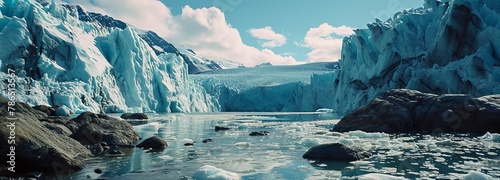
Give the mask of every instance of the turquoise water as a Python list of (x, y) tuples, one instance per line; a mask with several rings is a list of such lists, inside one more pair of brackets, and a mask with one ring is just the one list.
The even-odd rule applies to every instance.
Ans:
[[(198, 168), (204, 165), (210, 165), (237, 173), (244, 179), (356, 179), (368, 175), (386, 174), (395, 177), (434, 179), (438, 178), (451, 179), (459, 178), (471, 171), (477, 171), (500, 179), (500, 143), (484, 139), (477, 135), (449, 134), (434, 136), (416, 134), (395, 136), (382, 133), (366, 133), (359, 131), (347, 133), (334, 133), (329, 131), (339, 120), (334, 114), (302, 113), (205, 113), (203, 114), (173, 114), (151, 115), (147, 124), (135, 125), (134, 128), (144, 139), (156, 135), (167, 141), (169, 147), (161, 152), (148, 152), (138, 148), (122, 149), (128, 155), (121, 157), (99, 157), (90, 159), (86, 168), (72, 175), (72, 179), (189, 179)], [(309, 161), (300, 157), (311, 147), (318, 144), (338, 142), (360, 146), (374, 154), (371, 158), (350, 163)], [(267, 137), (252, 137), (247, 134), (253, 131), (265, 131), (271, 132)], [(214, 125), (228, 125), (232, 130), (215, 132)], [(196, 141), (195, 146), (184, 146), (185, 142)], [(104, 173), (100, 174), (93, 173), (96, 168), (104, 169)], [(202, 143), (202, 139), (213, 139), (212, 143)]]

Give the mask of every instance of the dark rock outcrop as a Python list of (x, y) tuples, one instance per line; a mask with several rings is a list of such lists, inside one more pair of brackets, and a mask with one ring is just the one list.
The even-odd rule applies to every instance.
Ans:
[(136, 142), (141, 138), (134, 130), (132, 126), (127, 122), (116, 119), (104, 114), (95, 114), (91, 112), (84, 112), (77, 117), (68, 122), (67, 126), (73, 133), (71, 137), (77, 140), (84, 145), (91, 145), (100, 143), (105, 141), (108, 145), (129, 146), (135, 146)]
[(56, 108), (44, 105), (37, 105), (39, 106), (34, 106), (33, 109), (40, 111), (48, 115), (49, 116), (55, 116)]
[(363, 150), (362, 148), (356, 147), (349, 147), (339, 143), (333, 143), (331, 144), (324, 144), (316, 146), (313, 147), (306, 152), (302, 157), (307, 159), (322, 160), (332, 160), (353, 161), (360, 160), (365, 158), (369, 158), (372, 154)]
[(423, 93), (418, 91), (403, 89), (394, 89), (386, 92), (373, 100), (366, 106), (360, 107), (343, 117), (339, 123), (331, 131), (344, 132), (358, 130), (369, 132), (403, 133), (410, 132), (421, 132), (438, 133), (449, 132), (472, 133), (500, 132), (500, 95), (492, 95), (475, 98), (465, 95), (455, 94), (439, 95)]
[(205, 143), (209, 143), (214, 141), (211, 139), (206, 139), (201, 142)]
[(148, 119), (148, 116), (146, 114), (142, 113), (125, 113), (120, 116), (123, 119)]
[[(67, 173), (84, 168), (84, 161), (91, 156), (91, 152), (77, 141), (67, 136), (55, 133), (44, 126), (44, 125), (39, 119), (47, 118), (47, 114), (41, 111), (33, 109), (28, 104), (17, 102), (14, 106), (9, 106), (7, 99), (0, 97), (0, 126), (4, 128), (0, 128), (0, 153), (3, 154), (0, 159), (3, 162), (9, 161), (11, 157), (5, 155), (12, 153), (10, 148), (15, 148), (15, 170), (19, 171), (23, 170), (28, 171), (43, 171), (59, 173)], [(9, 107), (14, 108), (16, 111), (9, 111)], [(0, 166), (6, 166), (6, 163), (2, 163)], [(9, 118), (17, 118), (15, 121)], [(15, 135), (15, 138), (11, 138), (11, 135)], [(4, 169), (6, 167), (1, 167), (0, 169)]]
[(168, 145), (164, 140), (157, 136), (153, 136), (145, 140), (136, 146), (137, 147), (145, 149), (154, 149), (152, 150), (160, 149), (164, 149), (169, 146)]
[(258, 132), (254, 131), (256, 132), (252, 132), (248, 135), (251, 136), (265, 136), (269, 134), (269, 132), (267, 131), (260, 131)]
[(215, 131), (221, 131), (228, 130), (231, 128), (224, 126), (215, 126)]

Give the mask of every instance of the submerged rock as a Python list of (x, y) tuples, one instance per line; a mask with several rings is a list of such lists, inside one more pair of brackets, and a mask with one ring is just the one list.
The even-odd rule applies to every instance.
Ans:
[(219, 131), (228, 130), (231, 128), (224, 126), (215, 126), (215, 131)]
[(474, 98), (466, 95), (454, 94), (439, 95), (424, 93), (418, 91), (403, 89), (394, 89), (386, 92), (373, 100), (366, 106), (360, 107), (344, 116), (338, 124), (333, 127), (332, 131), (343, 132), (358, 130), (369, 132), (403, 133), (410, 132), (426, 132), (439, 133), (448, 132), (473, 133), (500, 132), (500, 95), (493, 95)]
[(214, 141), (211, 139), (206, 139), (201, 142), (205, 143), (209, 143)]
[(157, 136), (153, 136), (145, 140), (136, 146), (137, 147), (147, 149), (154, 149), (152, 150), (160, 149), (164, 149), (169, 146), (168, 145), (164, 140)]
[(315, 146), (309, 149), (302, 157), (307, 159), (328, 160), (340, 160), (353, 161), (360, 160), (365, 158), (369, 158), (372, 154), (363, 150), (362, 148), (354, 147), (349, 147), (339, 143), (334, 143), (330, 144), (324, 144)]
[(146, 114), (142, 113), (125, 113), (120, 116), (123, 119), (149, 119), (149, 118)]
[[(9, 106), (7, 99), (0, 97), (0, 132), (0, 153), (3, 154), (0, 158), (4, 165), (9, 165), (8, 160), (15, 160), (15, 170), (34, 171), (43, 171), (55, 173), (61, 173), (65, 174), (83, 168), (85, 160), (91, 156), (91, 152), (77, 141), (69, 137), (62, 134), (58, 134), (48, 129), (39, 119), (47, 118), (47, 114), (41, 111), (33, 109), (28, 104), (17, 102), (14, 106)], [(9, 107), (15, 109), (15, 113), (10, 114)], [(7, 154), (16, 154), (11, 157)], [(17, 118), (14, 120), (9, 118)], [(10, 150), (14, 147), (14, 151)]]
[(248, 135), (251, 136), (265, 136), (269, 134), (269, 132), (267, 131), (260, 131), (258, 132), (254, 131), (256, 132), (252, 132)]
[(81, 143), (85, 145), (91, 145), (100, 143), (105, 141), (108, 145), (131, 146), (135, 146), (136, 142), (141, 138), (134, 130), (132, 126), (127, 122), (116, 119), (104, 114), (95, 114), (91, 112), (84, 112), (77, 117), (73, 119), (67, 123), (67, 127), (73, 132), (72, 137), (77, 140)]

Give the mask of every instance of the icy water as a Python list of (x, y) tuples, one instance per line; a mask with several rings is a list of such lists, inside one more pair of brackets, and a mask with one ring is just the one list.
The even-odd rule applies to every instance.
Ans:
[[(170, 180), (189, 179), (197, 169), (204, 165), (210, 165), (239, 174), (242, 179), (362, 179), (366, 178), (389, 179), (397, 177), (411, 179), (459, 179), (471, 171), (475, 171), (490, 175), (495, 178), (500, 178), (500, 143), (477, 135), (449, 134), (434, 136), (416, 134), (395, 136), (382, 133), (367, 133), (359, 131), (344, 133), (328, 132), (338, 121), (334, 114), (299, 113), (210, 113), (208, 114), (173, 114), (151, 115), (147, 124), (135, 125), (134, 128), (144, 139), (156, 135), (166, 140), (170, 146), (161, 152), (148, 152), (139, 148), (121, 149), (129, 155), (121, 157), (98, 157), (89, 161), (86, 168), (72, 175), (72, 179), (115, 179), (119, 180), (148, 179), (166, 179)], [(301, 157), (309, 148), (317, 144), (338, 142), (360, 146), (374, 154), (370, 159), (348, 163), (309, 161)], [(248, 136), (251, 131), (270, 131), (269, 136), (255, 137)], [(228, 125), (232, 130), (215, 132), (215, 125)], [(184, 142), (196, 141), (195, 146), (184, 146)], [(97, 167), (105, 171), (101, 174), (93, 173)], [(213, 143), (202, 143), (202, 139), (212, 139)]]

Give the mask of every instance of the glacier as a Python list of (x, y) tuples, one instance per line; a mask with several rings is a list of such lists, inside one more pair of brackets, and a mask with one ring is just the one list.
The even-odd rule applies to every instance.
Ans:
[(340, 69), (334, 81), (334, 109), (340, 113), (346, 113), (360, 106), (366, 105), (369, 101), (387, 90), (405, 88), (436, 94), (468, 94), (475, 97), (500, 93), (500, 3), (495, 0), (461, 0), (447, 1), (425, 0), (422, 8), (405, 10), (396, 14), (387, 21), (376, 20), (376, 22), (369, 24), (367, 29), (357, 29), (354, 34), (343, 39), (343, 46), (339, 63)]
[(333, 85), (336, 75), (337, 63), (311, 63), (307, 64), (288, 66), (275, 66), (269, 65), (250, 68), (240, 68), (220, 70), (214, 70), (202, 73), (190, 75), (193, 80), (204, 87), (209, 96), (213, 97), (219, 105), (221, 111), (226, 112), (313, 112), (319, 109), (324, 108), (332, 109), (333, 105)]
[[(144, 32), (130, 26), (112, 21), (98, 21), (93, 18), (97, 14), (82, 13), (76, 8), (69, 5), (62, 6), (55, 3), (40, 3), (36, 1), (0, 1), (0, 8), (0, 67), (0, 79), (14, 79), (16, 83), (16, 101), (26, 102), (31, 105), (64, 105), (73, 113), (88, 111), (113, 113), (120, 112), (199, 112), (216, 111), (220, 109), (211, 96), (207, 95), (201, 87), (188, 78), (188, 67), (183, 56), (178, 53), (157, 53), (141, 36)], [(3, 96), (8, 96), (7, 91), (2, 91)], [(11, 75), (8, 71), (16, 71)]]

